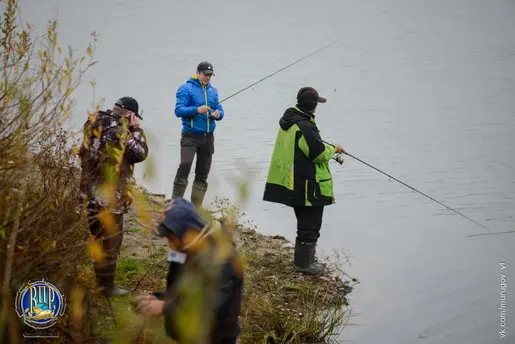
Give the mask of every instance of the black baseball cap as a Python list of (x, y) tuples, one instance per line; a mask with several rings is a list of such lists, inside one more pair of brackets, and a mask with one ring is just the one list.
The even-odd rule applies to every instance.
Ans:
[(139, 105), (137, 101), (134, 98), (130, 97), (122, 97), (116, 101), (115, 106), (117, 106), (130, 111), (134, 113), (138, 118), (142, 119), (142, 118), (138, 111), (139, 111)]
[(327, 99), (323, 97), (319, 96), (318, 92), (313, 88), (311, 87), (303, 87), (298, 91), (297, 98), (297, 102), (300, 104), (309, 104), (314, 106), (317, 103), (326, 103)]
[(201, 72), (205, 74), (209, 74), (210, 73), (214, 75), (214, 69), (212, 64), (206, 61), (203, 61), (202, 63), (201, 61), (197, 67), (197, 71)]

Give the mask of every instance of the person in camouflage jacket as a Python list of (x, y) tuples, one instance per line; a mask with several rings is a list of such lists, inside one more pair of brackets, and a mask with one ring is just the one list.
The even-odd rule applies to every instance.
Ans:
[[(102, 292), (109, 296), (120, 296), (129, 293), (115, 286), (114, 281), (118, 257), (123, 237), (123, 215), (129, 210), (132, 200), (128, 192), (128, 184), (134, 184), (133, 170), (135, 164), (146, 160), (148, 149), (143, 129), (139, 125), (138, 103), (134, 98), (124, 97), (118, 100), (112, 110), (99, 111), (89, 118), (84, 125), (84, 138), (79, 155), (81, 159), (81, 176), (80, 189), (81, 205), (87, 212), (90, 232), (101, 244), (105, 259), (101, 262), (93, 261), (97, 282)], [(105, 225), (110, 222), (105, 220), (106, 213), (111, 215), (113, 226)]]

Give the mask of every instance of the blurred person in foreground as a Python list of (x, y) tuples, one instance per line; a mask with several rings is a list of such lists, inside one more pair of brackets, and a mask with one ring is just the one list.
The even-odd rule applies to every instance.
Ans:
[(239, 318), (243, 288), (243, 269), (228, 229), (222, 224), (214, 219), (209, 225), (203, 220), (192, 203), (182, 198), (177, 198), (168, 205), (164, 213), (164, 218), (157, 227), (158, 235), (167, 239), (170, 250), (168, 256), (169, 269), (167, 276), (167, 290), (139, 296), (135, 299), (135, 308), (136, 312), (154, 316), (164, 316), (164, 324), (167, 335), (179, 343), (195, 343), (228, 344), (238, 343), (240, 328)]

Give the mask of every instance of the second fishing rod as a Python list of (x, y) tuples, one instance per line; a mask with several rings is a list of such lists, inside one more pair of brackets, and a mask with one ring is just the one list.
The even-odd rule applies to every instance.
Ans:
[(242, 89), (228, 96), (217, 103), (209, 106), (210, 110), (207, 117), (214, 118), (211, 113), (213, 112), (212, 108), (216, 107), (217, 105), (222, 103), (228, 100), (250, 88), (258, 84), (287, 69), (298, 63), (319, 52), (335, 44), (337, 42), (333, 42), (326, 45), (297, 60), (278, 70), (249, 85)]

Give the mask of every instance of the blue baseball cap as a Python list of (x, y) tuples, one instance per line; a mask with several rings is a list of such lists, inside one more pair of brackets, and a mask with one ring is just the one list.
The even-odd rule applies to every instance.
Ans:
[(205, 225), (205, 221), (201, 218), (193, 204), (183, 198), (177, 198), (167, 206), (164, 212), (164, 220), (159, 224), (157, 229), (160, 236), (167, 237), (171, 235), (175, 235), (182, 240), (187, 229), (189, 228), (201, 230)]

